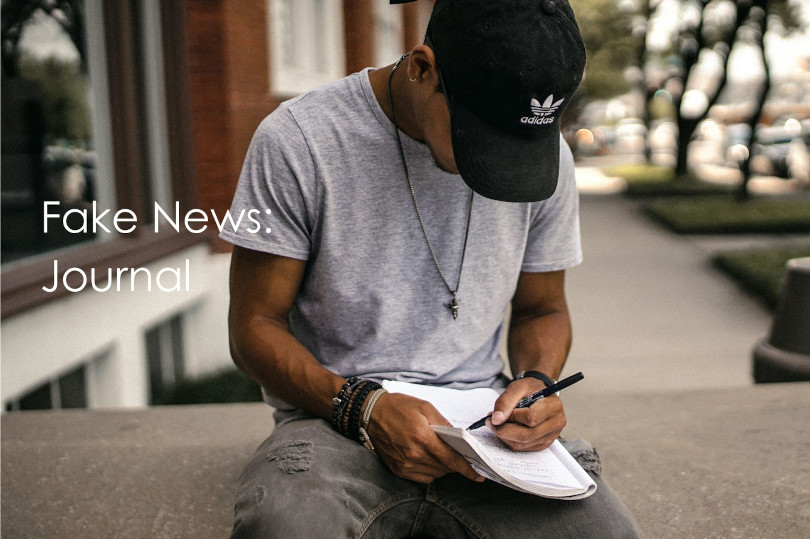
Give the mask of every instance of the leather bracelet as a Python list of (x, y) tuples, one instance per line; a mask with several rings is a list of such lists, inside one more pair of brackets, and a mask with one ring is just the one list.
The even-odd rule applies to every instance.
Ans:
[(552, 385), (556, 383), (556, 380), (543, 373), (539, 371), (533, 370), (525, 370), (518, 373), (513, 381), (528, 377), (536, 378), (544, 382), (547, 387)]
[(372, 392), (368, 399), (365, 410), (364, 410), (359, 429), (360, 442), (371, 452), (375, 452), (375, 449), (368, 433), (368, 428), (372, 411), (377, 401), (387, 390), (383, 388), (378, 388)]

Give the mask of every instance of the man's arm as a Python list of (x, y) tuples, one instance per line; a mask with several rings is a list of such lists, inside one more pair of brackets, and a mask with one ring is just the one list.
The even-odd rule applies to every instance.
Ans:
[[(544, 273), (521, 273), (512, 303), (512, 312), (508, 338), (509, 361), (513, 374), (527, 369), (539, 371), (553, 378), (557, 378), (561, 372), (571, 346), (571, 325), (564, 289), (564, 270)], [(516, 450), (534, 450), (546, 448), (558, 437), (566, 422), (561, 400), (555, 396), (539, 400), (529, 408), (514, 410), (515, 405), (521, 398), (543, 388), (543, 381), (528, 377), (511, 383), (495, 404), (495, 412), (492, 418), (493, 430), (504, 443)]]
[[(316, 358), (289, 332), (287, 317), (297, 295), (305, 269), (305, 262), (293, 259), (245, 249), (236, 246), (232, 254), (230, 277), (229, 337), (232, 357), (237, 366), (266, 389), (293, 405), (331, 422), (333, 407), (332, 399), (347, 381), (320, 365)], [(458, 472), (472, 479), (479, 479), (478, 475), (461, 456), (441, 441), (431, 428), (431, 424), (448, 425), (447, 421), (429, 403), (403, 395), (384, 394), (374, 408), (369, 426), (369, 434), (380, 458), (398, 476), (421, 482), (428, 482), (447, 473)]]
[(305, 266), (304, 261), (257, 252), (235, 246), (232, 257), (230, 275), (229, 339), (232, 358), (237, 366), (266, 389), (288, 402), (320, 417), (329, 417), (332, 411), (331, 398), (339, 392), (344, 380), (318, 364), (315, 358), (289, 333), (287, 316), (298, 292)]

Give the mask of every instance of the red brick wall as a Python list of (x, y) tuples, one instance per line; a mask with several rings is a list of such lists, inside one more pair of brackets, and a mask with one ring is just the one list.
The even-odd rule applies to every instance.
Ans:
[[(198, 206), (205, 210), (214, 209), (219, 216), (229, 207), (245, 155), (253, 133), (259, 123), (278, 103), (270, 93), (266, 9), (266, 0), (186, 0), (186, 11), (188, 30), (190, 99), (192, 111), (194, 159)], [(227, 250), (227, 245), (218, 241), (213, 246), (215, 250)]]
[[(205, 210), (214, 209), (218, 216), (229, 207), (247, 149), (254, 131), (263, 118), (278, 105), (279, 99), (270, 91), (270, 55), (268, 43), (268, 0), (185, 0), (188, 40), (190, 102), (191, 106), (197, 207)], [(374, 62), (373, 5), (372, 0), (344, 0), (344, 26), (346, 46), (346, 73), (352, 73)], [(404, 9), (405, 40), (412, 46), (422, 41), (421, 30), (414, 32), (417, 21), (415, 6)], [(213, 250), (228, 251), (228, 245), (216, 239)]]
[(375, 43), (373, 31), (374, 25), (373, 0), (344, 0), (344, 23), (346, 70), (347, 74), (357, 72), (368, 66), (374, 65), (374, 49)]
[(421, 7), (415, 3), (412, 3), (403, 5), (403, 17), (404, 39), (405, 50), (410, 50), (424, 41), (424, 30), (421, 26), (420, 22), (419, 11)]

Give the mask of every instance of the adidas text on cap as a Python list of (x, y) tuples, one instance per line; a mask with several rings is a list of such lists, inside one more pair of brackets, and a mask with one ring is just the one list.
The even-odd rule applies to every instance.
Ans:
[(452, 145), (457, 166), (464, 181), (476, 192), (488, 198), (513, 202), (528, 202), (548, 199), (554, 194), (558, 180), (560, 147), (560, 117), (581, 81), (585, 62), (585, 50), (573, 12), (567, 0), (436, 0), (427, 32), (427, 41), (435, 52), (444, 90), (450, 107)]

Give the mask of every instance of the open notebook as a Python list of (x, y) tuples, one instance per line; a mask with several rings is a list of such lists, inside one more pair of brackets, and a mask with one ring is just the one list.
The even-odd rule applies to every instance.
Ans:
[(384, 381), (383, 387), (393, 393), (403, 393), (430, 402), (454, 427), (432, 426), (438, 435), (448, 444), (465, 457), (479, 474), (514, 489), (544, 497), (566, 499), (578, 499), (590, 496), (598, 488), (592, 479), (557, 440), (545, 451), (517, 452), (506, 447), (486, 426), (469, 432), (465, 428), (490, 412), (499, 393), (491, 388), (459, 390), (393, 381)]

